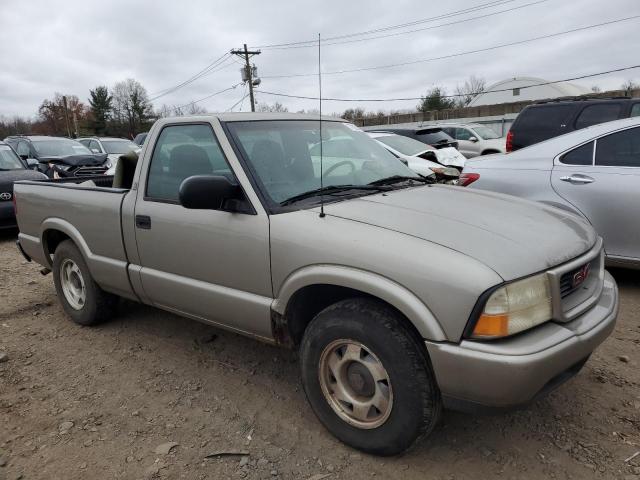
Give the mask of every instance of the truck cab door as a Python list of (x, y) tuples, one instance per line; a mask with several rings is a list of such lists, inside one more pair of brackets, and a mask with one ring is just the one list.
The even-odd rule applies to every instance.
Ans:
[(178, 191), (183, 180), (194, 175), (224, 175), (237, 181), (246, 193), (251, 187), (217, 121), (213, 123), (167, 123), (154, 130), (148, 149), (153, 145), (150, 159), (141, 171), (135, 210), (135, 235), (140, 264), (140, 277), (145, 296), (157, 307), (245, 333), (271, 339), (270, 307), (272, 296), (269, 250), (269, 219), (252, 190), (248, 196), (246, 212), (214, 210), (197, 210), (184, 208), (178, 201)]
[(552, 173), (552, 186), (557, 193), (577, 208), (591, 223), (604, 240), (604, 247), (609, 257), (640, 258), (640, 222), (636, 221), (640, 212), (640, 190), (637, 185), (640, 178), (640, 128), (636, 127), (613, 133), (582, 145), (564, 154), (556, 161)]

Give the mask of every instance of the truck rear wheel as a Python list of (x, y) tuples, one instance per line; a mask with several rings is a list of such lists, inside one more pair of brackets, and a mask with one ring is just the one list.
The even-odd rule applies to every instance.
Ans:
[(65, 311), (75, 323), (85, 326), (92, 326), (103, 322), (111, 318), (117, 301), (117, 296), (103, 291), (93, 280), (83, 256), (75, 244), (70, 240), (65, 240), (59, 244), (54, 253), (53, 270), (54, 282), (57, 294)]
[(320, 312), (311, 322), (305, 332), (300, 348), (302, 380), (307, 397), (318, 418), (330, 432), (346, 444), (365, 452), (380, 455), (394, 455), (406, 450), (420, 437), (432, 432), (441, 414), (441, 397), (427, 356), (419, 336), (412, 331), (398, 312), (384, 304), (371, 299), (355, 298), (339, 302)]

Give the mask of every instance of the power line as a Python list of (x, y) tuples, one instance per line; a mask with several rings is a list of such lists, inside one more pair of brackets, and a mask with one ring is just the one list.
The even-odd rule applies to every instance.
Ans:
[[(393, 37), (407, 34), (425, 31), (468, 22), (494, 16), (498, 14), (510, 12), (525, 8), (531, 6), (547, 2), (548, 0), (539, 0), (502, 10), (485, 14), (428, 27), (424, 27), (416, 29), (408, 30), (363, 38), (350, 39), (341, 41), (327, 42), (327, 46), (361, 42), (377, 39)], [(294, 45), (290, 46), (273, 48), (276, 49), (287, 49), (312, 47), (314, 45)]]
[(214, 73), (212, 71), (226, 61), (226, 57), (231, 54), (229, 52), (225, 52), (222, 56), (219, 57), (204, 68), (192, 76), (188, 79), (174, 86), (160, 91), (153, 95), (150, 101), (153, 101), (164, 96), (174, 92), (179, 89), (185, 86), (210, 73)]
[[(606, 71), (553, 81), (545, 82), (518, 87), (520, 90), (559, 83), (578, 80), (614, 73), (640, 68), (640, 65), (632, 65), (634, 66), (623, 67)], [(377, 102), (398, 101), (421, 100), (425, 97), (409, 97), (397, 98), (375, 99), (334, 98), (322, 97), (322, 101), (355, 102)], [(310, 100), (319, 100), (319, 97), (303, 96), (287, 94), (259, 90), (256, 92), (264, 94), (283, 97)], [(477, 92), (475, 95), (490, 93), (497, 93), (501, 92), (512, 91), (513, 88), (500, 89)], [(441, 98), (451, 98), (467, 96), (467, 94), (454, 94), (450, 95), (442, 95)]]
[[(368, 35), (396, 29), (414, 26), (422, 23), (426, 23), (456, 16), (510, 3), (518, 0), (494, 0), (485, 3), (455, 11), (449, 12), (436, 16), (405, 23), (388, 26), (365, 31), (328, 37), (326, 38), (326, 42), (330, 42), (358, 36)], [(311, 40), (273, 44), (265, 45), (254, 47), (265, 49), (274, 49), (291, 46), (302, 45), (306, 47), (313, 47), (317, 45), (317, 39), (309, 39)]]
[(247, 85), (245, 84), (243, 89), (241, 98), (230, 107), (225, 110), (225, 112), (229, 112), (234, 110), (233, 109), (239, 104), (242, 104), (243, 100), (248, 96), (247, 89)]
[[(382, 69), (411, 65), (452, 58), (472, 54), (485, 52), (507, 47), (525, 44), (540, 40), (552, 38), (568, 34), (600, 27), (640, 18), (640, 15), (635, 15), (614, 20), (572, 29), (522, 40), (492, 46), (484, 48), (435, 57), (399, 63), (335, 71), (323, 72), (323, 75), (334, 75)], [(264, 76), (261, 78), (282, 78), (305, 77), (316, 76), (315, 72), (306, 74), (300, 74), (280, 75)]]
[(215, 92), (202, 98), (177, 107), (176, 108), (180, 109), (200, 102), (208, 99), (218, 95), (227, 91), (235, 89), (238, 86), (242, 83), (238, 83), (234, 85), (225, 89)]

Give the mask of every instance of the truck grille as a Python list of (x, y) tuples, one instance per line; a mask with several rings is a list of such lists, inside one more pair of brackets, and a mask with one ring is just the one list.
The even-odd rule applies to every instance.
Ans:
[(550, 277), (553, 301), (553, 317), (556, 321), (565, 322), (572, 320), (593, 306), (597, 301), (602, 291), (604, 279), (604, 253), (602, 247), (602, 239), (599, 238), (594, 246), (587, 252), (575, 259), (552, 269), (547, 272)]
[(590, 263), (587, 263), (577, 268), (562, 275), (560, 279), (560, 289), (561, 297), (564, 298), (577, 290), (587, 280), (590, 273)]
[(79, 167), (74, 173), (74, 176), (79, 177), (94, 176), (103, 175), (107, 171), (107, 167), (103, 166), (87, 166), (83, 167)]

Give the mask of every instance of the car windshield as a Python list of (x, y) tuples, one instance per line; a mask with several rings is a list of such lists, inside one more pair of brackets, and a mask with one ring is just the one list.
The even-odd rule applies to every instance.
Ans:
[(390, 177), (400, 177), (421, 178), (382, 146), (352, 124), (334, 121), (322, 121), (322, 144), (320, 144), (320, 122), (312, 120), (282, 121), (229, 122), (229, 129), (264, 192), (277, 204), (321, 188), (320, 175), (321, 171), (320, 150), (322, 145), (322, 169), (323, 187), (352, 186), (356, 189)]
[(88, 148), (77, 141), (64, 138), (57, 138), (59, 139), (37, 140), (33, 140), (33, 145), (40, 156), (49, 156), (53, 157), (60, 156), (65, 156), (81, 154), (86, 154), (91, 155), (92, 153)]
[(424, 152), (429, 148), (424, 143), (411, 138), (398, 135), (383, 135), (385, 136), (374, 137), (374, 138), (404, 155), (410, 156), (414, 156)]
[(494, 130), (488, 127), (484, 126), (473, 126), (473, 130), (480, 138), (485, 140), (502, 138)]
[(119, 140), (101, 140), (104, 150), (109, 154), (125, 154), (132, 151), (139, 149), (138, 145), (129, 140), (123, 139)]
[(23, 169), (25, 168), (16, 153), (7, 145), (0, 145), (0, 171), (13, 170)]

